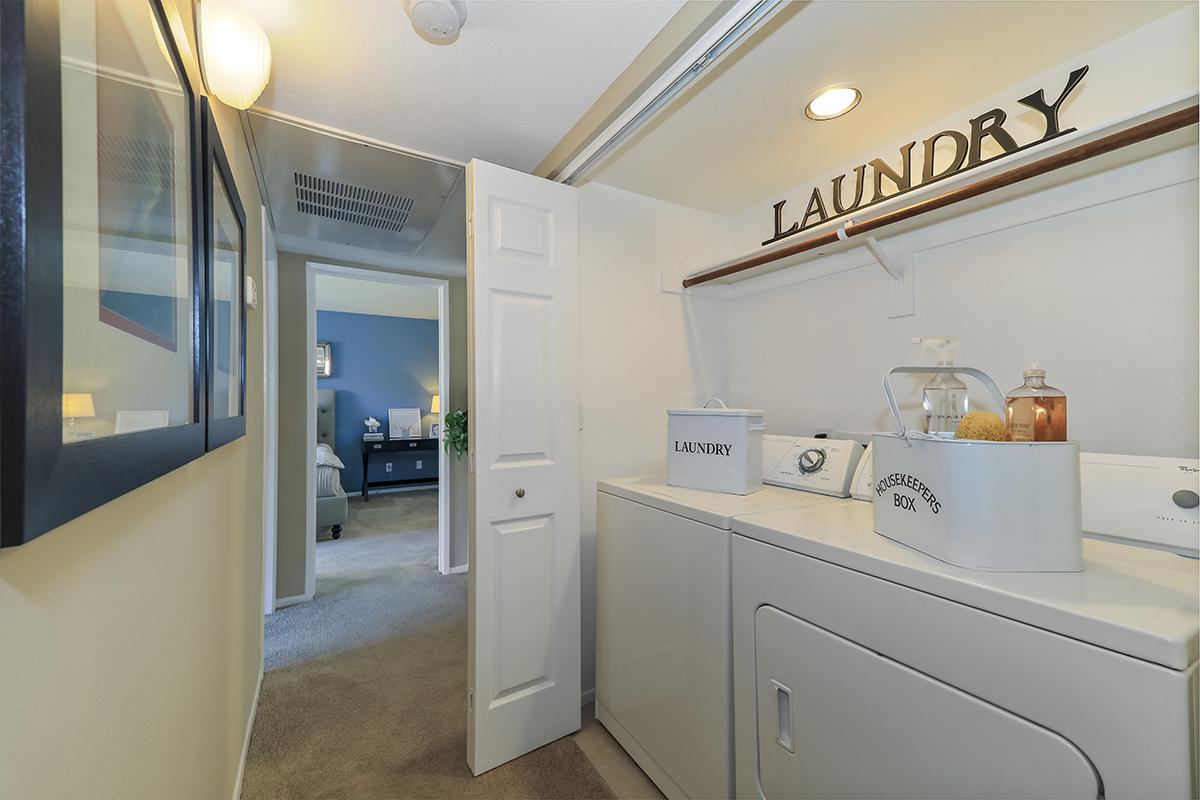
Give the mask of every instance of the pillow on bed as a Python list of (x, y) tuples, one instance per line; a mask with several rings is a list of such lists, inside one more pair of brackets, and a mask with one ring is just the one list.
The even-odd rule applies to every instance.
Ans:
[(330, 446), (324, 443), (318, 443), (316, 451), (316, 464), (319, 466), (327, 466), (334, 467), (338, 469), (344, 469), (345, 465), (336, 455)]

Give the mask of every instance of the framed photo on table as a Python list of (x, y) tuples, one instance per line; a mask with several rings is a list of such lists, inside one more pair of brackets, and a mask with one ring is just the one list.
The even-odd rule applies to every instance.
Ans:
[(390, 408), (388, 416), (389, 420), (389, 439), (394, 440), (398, 439), (421, 438), (422, 433), (421, 413), (419, 408)]

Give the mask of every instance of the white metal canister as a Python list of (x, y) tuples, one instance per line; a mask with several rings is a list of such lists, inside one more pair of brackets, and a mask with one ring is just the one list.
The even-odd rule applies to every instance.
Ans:
[[(743, 495), (752, 493), (762, 488), (762, 436), (765, 429), (762, 410), (728, 408), (720, 400), (712, 399), (701, 408), (668, 409), (667, 476), (669, 485)], [(721, 404), (719, 408), (709, 408), (713, 402)]]
[(980, 370), (964, 367), (894, 367), (884, 379), (885, 391), (898, 431), (874, 435), (874, 531), (951, 564), (980, 570), (1003, 571), (1078, 571), (1083, 570), (1078, 443), (1072, 442), (998, 442), (944, 438), (908, 431), (900, 414), (889, 379), (895, 373), (955, 372), (980, 379), (1002, 409), (1004, 397), (992, 379)]

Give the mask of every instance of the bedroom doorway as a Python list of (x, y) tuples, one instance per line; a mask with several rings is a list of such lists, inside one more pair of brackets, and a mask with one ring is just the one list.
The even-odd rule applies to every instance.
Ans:
[[(311, 261), (306, 263), (307, 341), (311, 348), (307, 386), (307, 428), (310, 432), (306, 507), (307, 529), (312, 532), (306, 554), (306, 585), (315, 587), (317, 538), (340, 539), (354, 518), (374, 521), (389, 513), (393, 526), (422, 527), (435, 512), (437, 532), (437, 572), (450, 575), (450, 473), (448, 455), (441, 441), (449, 408), (449, 282), (443, 279)], [(342, 498), (331, 485), (335, 476), (340, 481)], [(425, 489), (436, 489), (436, 502), (432, 501)], [(329, 447), (320, 449), (318, 439)]]

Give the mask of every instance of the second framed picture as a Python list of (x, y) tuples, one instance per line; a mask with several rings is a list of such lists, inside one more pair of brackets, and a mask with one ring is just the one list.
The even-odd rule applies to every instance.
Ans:
[(246, 336), (245, 313), (242, 293), (245, 281), (246, 239), (246, 217), (209, 103), (202, 98), (204, 147), (205, 235), (205, 267), (207, 298), (206, 372), (208, 389), (207, 402), (207, 449), (211, 451), (245, 434), (245, 356)]

